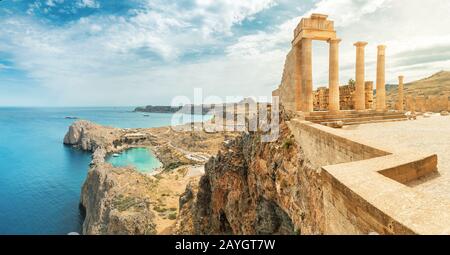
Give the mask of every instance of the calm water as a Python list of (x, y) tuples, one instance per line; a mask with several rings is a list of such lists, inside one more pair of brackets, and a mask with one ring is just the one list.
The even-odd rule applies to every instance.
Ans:
[(157, 168), (161, 167), (161, 162), (153, 155), (151, 151), (146, 148), (132, 148), (121, 153), (117, 157), (109, 156), (107, 160), (109, 162), (114, 166), (118, 167), (131, 166), (135, 167), (138, 171), (142, 172), (147, 173), (151, 172)]
[(62, 144), (63, 139), (68, 127), (74, 121), (63, 118), (67, 116), (75, 116), (102, 124), (124, 128), (129, 127), (150, 127), (171, 125), (171, 114), (150, 114), (145, 118), (142, 113), (134, 113), (130, 111), (134, 108), (0, 108), (0, 234), (66, 234), (73, 231), (80, 231), (81, 221), (78, 209), (78, 205), (81, 187), (86, 175), (91, 154), (75, 150)]

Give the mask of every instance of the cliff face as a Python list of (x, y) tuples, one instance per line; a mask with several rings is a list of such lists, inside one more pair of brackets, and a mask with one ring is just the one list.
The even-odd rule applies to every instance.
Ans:
[(154, 214), (151, 209), (151, 202), (150, 198), (140, 195), (149, 192), (147, 187), (152, 187), (152, 180), (143, 176), (132, 169), (113, 169), (109, 164), (96, 164), (89, 170), (87, 178), (83, 186), (81, 195), (80, 206), (85, 214), (85, 219), (83, 225), (83, 234), (156, 234), (156, 230), (154, 222)]
[(292, 137), (286, 124), (283, 120), (280, 129), (280, 137), (276, 143), (261, 143), (259, 134), (244, 134), (222, 148), (218, 155), (209, 160), (205, 166), (205, 174), (197, 185), (189, 185), (180, 199), (180, 206), (181, 210), (178, 222), (178, 234), (185, 234), (315, 234), (321, 234), (323, 229), (322, 196), (320, 174), (313, 169)]
[(80, 149), (93, 152), (98, 148), (102, 147), (106, 149), (110, 149), (110, 144), (112, 144), (112, 141), (121, 135), (120, 130), (114, 128), (101, 126), (88, 121), (80, 120), (73, 123), (70, 127), (64, 138), (64, 144), (73, 146)]

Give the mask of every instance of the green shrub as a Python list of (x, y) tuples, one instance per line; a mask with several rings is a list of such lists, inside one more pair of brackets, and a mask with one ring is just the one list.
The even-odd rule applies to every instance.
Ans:
[(116, 208), (120, 211), (124, 211), (132, 207), (138, 203), (138, 202), (135, 198), (131, 197), (125, 197), (121, 195), (115, 199), (113, 203), (115, 208)]
[(177, 216), (177, 213), (172, 213), (170, 214), (169, 214), (168, 218), (171, 220), (175, 220)]
[(167, 211), (167, 209), (163, 207), (157, 206), (156, 205), (153, 209), (157, 212), (159, 212), (159, 213)]

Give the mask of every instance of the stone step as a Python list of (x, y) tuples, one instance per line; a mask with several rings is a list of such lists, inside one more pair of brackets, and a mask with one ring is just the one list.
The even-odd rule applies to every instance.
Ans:
[(380, 112), (364, 113), (360, 113), (354, 112), (356, 113), (342, 113), (336, 114), (330, 113), (326, 115), (316, 115), (304, 116), (305, 120), (314, 119), (333, 118), (346, 118), (359, 117), (378, 116), (400, 116), (404, 115), (404, 113), (394, 112)]
[[(395, 122), (400, 121), (404, 121), (408, 120), (405, 118), (401, 118), (403, 119), (382, 119), (378, 120), (362, 121), (357, 120), (359, 121), (344, 122), (344, 126), (357, 125), (365, 124), (378, 123)], [(330, 124), (332, 124), (335, 122), (321, 122), (316, 124), (319, 124), (327, 126)]]
[(390, 114), (401, 113), (403, 112), (393, 111), (387, 111), (381, 112), (374, 110), (366, 110), (362, 111), (350, 110), (341, 110), (340, 112), (334, 113), (327, 111), (316, 111), (308, 113), (304, 113), (307, 114), (304, 116), (326, 116), (332, 114), (337, 114), (341, 115), (350, 114)]
[(406, 119), (393, 119), (377, 120), (369, 121), (353, 122), (349, 122), (344, 125), (357, 125), (366, 124), (379, 123), (394, 122), (401, 121), (405, 121), (408, 119), (404, 118)]
[(325, 122), (338, 121), (343, 121), (361, 119), (359, 120), (384, 119), (388, 119), (405, 118), (407, 117), (403, 114), (394, 114), (390, 115), (380, 115), (360, 116), (329, 116), (318, 118), (319, 117), (311, 118), (305, 118), (305, 120), (313, 122), (322, 122), (327, 121)]

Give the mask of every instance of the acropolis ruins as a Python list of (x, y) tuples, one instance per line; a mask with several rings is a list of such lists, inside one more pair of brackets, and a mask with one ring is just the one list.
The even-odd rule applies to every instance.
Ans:
[[(343, 43), (336, 33), (333, 21), (329, 20), (327, 15), (313, 14), (309, 17), (303, 18), (295, 30), (291, 49), (286, 58), (281, 84), (273, 92), (273, 96), (278, 96), (283, 107), (294, 114), (288, 125), (308, 161), (308, 168), (320, 174), (322, 183), (321, 194), (321, 207), (315, 210), (310, 221), (318, 223), (322, 233), (330, 234), (450, 234), (450, 156), (448, 156), (450, 136), (442, 130), (450, 129), (450, 117), (445, 117), (450, 106), (447, 93), (435, 98), (406, 94), (405, 77), (400, 73), (395, 77), (386, 77), (386, 55), (389, 45), (374, 46), (364, 41), (352, 42), (356, 51), (354, 84), (339, 85), (339, 45)], [(329, 67), (329, 81), (327, 87), (320, 86), (317, 90), (313, 90), (312, 63), (312, 40), (328, 41), (329, 49)], [(376, 66), (376, 78), (371, 80), (365, 71), (365, 51), (366, 47), (377, 47)], [(397, 96), (392, 103), (387, 101), (386, 79), (398, 79)], [(408, 116), (418, 114), (418, 118), (412, 121)], [(424, 113), (431, 110), (438, 113)]]
[[(421, 97), (410, 99), (407, 103), (404, 97), (403, 90), (399, 93), (393, 108), (389, 109), (386, 98), (386, 80), (385, 73), (386, 51), (387, 47), (383, 45), (377, 45), (377, 62), (375, 86), (377, 95), (374, 95), (374, 82), (367, 79), (365, 70), (365, 48), (369, 46), (368, 42), (359, 41), (354, 43), (356, 52), (355, 69), (355, 84), (340, 86), (339, 81), (339, 46), (342, 40), (337, 36), (333, 21), (329, 20), (327, 15), (319, 14), (313, 14), (308, 18), (303, 18), (295, 30), (291, 50), (287, 57), (281, 84), (272, 94), (279, 97), (285, 109), (301, 113), (308, 120), (313, 120), (315, 116), (320, 115), (323, 124), (327, 124), (327, 116), (337, 119), (341, 118), (346, 120), (350, 123), (358, 123), (363, 119), (357, 118), (362, 116), (366, 117), (371, 116), (373, 120), (403, 119), (403, 110), (414, 111), (416, 104), (423, 105)], [(312, 45), (313, 40), (327, 41), (329, 45), (329, 79), (328, 88), (324, 87), (313, 90)], [(399, 74), (399, 88), (403, 88), (404, 75)]]

